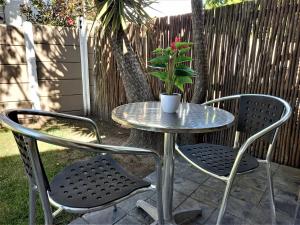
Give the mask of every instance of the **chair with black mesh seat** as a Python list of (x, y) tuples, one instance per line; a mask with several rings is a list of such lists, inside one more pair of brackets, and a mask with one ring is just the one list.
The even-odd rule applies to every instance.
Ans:
[[(131, 147), (106, 145), (95, 143), (89, 143), (57, 137), (23, 126), (19, 121), (19, 115), (40, 116), (74, 120), (89, 123), (95, 129), (98, 141), (100, 140), (96, 124), (91, 119), (71, 115), (33, 110), (11, 110), (3, 113), (0, 118), (6, 127), (12, 131), (19, 149), (20, 153), (29, 181), (29, 212), (29, 224), (35, 224), (35, 206), (37, 193), (41, 200), (45, 220), (45, 224), (49, 225), (53, 224), (53, 218), (60, 212), (64, 210), (71, 213), (87, 213), (107, 208), (116, 204), (140, 192), (156, 189), (158, 198), (157, 204), (158, 204), (157, 220), (159, 224), (163, 224), (162, 214), (161, 193), (161, 162), (158, 154), (150, 150)], [(76, 162), (66, 167), (61, 171), (49, 182), (45, 172), (38, 148), (37, 141), (44, 142), (68, 148), (74, 150), (78, 150), (99, 153), (97, 156)], [(115, 161), (111, 157), (112, 154), (124, 154), (145, 155), (152, 156), (156, 161), (157, 182), (156, 187), (147, 181), (138, 178), (128, 173)], [(52, 207), (58, 208), (52, 213)]]
[[(291, 107), (286, 101), (280, 98), (268, 95), (252, 94), (242, 94), (225, 97), (206, 102), (204, 105), (210, 105), (215, 103), (219, 103), (229, 100), (235, 100), (239, 101), (239, 110), (237, 118), (237, 129), (235, 134), (234, 145), (233, 147), (224, 146), (220, 145), (203, 143), (192, 145), (176, 146), (176, 149), (182, 157), (198, 169), (212, 176), (225, 182), (226, 186), (219, 213), (217, 223), (220, 224), (224, 215), (230, 191), (236, 174), (242, 174), (253, 170), (259, 166), (258, 160), (246, 152), (247, 148), (258, 139), (266, 140), (268, 144), (267, 154), (265, 159), (259, 161), (266, 164), (268, 182), (270, 191), (272, 218), (275, 219), (275, 209), (272, 177), (270, 169), (271, 165), (270, 163), (273, 149), (279, 127), (287, 121), (291, 114)], [(244, 143), (240, 145), (239, 140), (242, 133), (248, 137)]]

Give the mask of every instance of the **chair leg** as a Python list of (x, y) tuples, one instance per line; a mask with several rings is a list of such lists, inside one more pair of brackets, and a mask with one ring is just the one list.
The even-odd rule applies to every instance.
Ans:
[(226, 186), (223, 197), (222, 202), (220, 208), (219, 215), (218, 213), (217, 223), (215, 224), (219, 225), (221, 224), (223, 217), (225, 213), (226, 208), (228, 199), (231, 189), (233, 182), (234, 179), (233, 178), (229, 180), (228, 179)]
[(36, 199), (37, 193), (36, 189), (33, 185), (29, 184), (29, 223), (30, 225), (34, 225), (35, 223), (36, 206)]
[(269, 189), (270, 199), (270, 203), (272, 220), (272, 224), (276, 224), (276, 210), (275, 206), (274, 193), (272, 177), (271, 170), (271, 166), (270, 162), (268, 162), (266, 163), (267, 175)]
[(44, 216), (45, 225), (53, 225), (53, 218), (50, 204), (49, 203), (46, 207), (45, 204), (45, 202), (44, 204), (42, 199), (42, 205), (45, 205), (43, 206)]

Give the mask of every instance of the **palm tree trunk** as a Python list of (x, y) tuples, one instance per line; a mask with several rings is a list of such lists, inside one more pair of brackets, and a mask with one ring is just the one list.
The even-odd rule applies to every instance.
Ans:
[(119, 32), (111, 37), (112, 50), (117, 62), (118, 69), (125, 89), (126, 95), (128, 102), (154, 101), (154, 98), (150, 85), (147, 81), (146, 76), (138, 60), (136, 55), (133, 50), (126, 35), (122, 29)]
[[(126, 35), (122, 29), (116, 35), (112, 35), (111, 38), (112, 51), (115, 57), (117, 62), (117, 66), (125, 89), (127, 99), (129, 103), (134, 102), (150, 101), (154, 101), (154, 97), (150, 86), (146, 78), (146, 75), (137, 57), (132, 48)], [(163, 138), (162, 134), (158, 133), (144, 131), (132, 129), (129, 137), (125, 144), (125, 145), (130, 146), (149, 148), (162, 152), (163, 150), (162, 148)]]
[(194, 67), (197, 72), (198, 76), (196, 77), (193, 95), (191, 103), (203, 103), (205, 100), (208, 87), (208, 72), (207, 53), (205, 37), (204, 26), (204, 11), (203, 4), (202, 0), (191, 0), (192, 10), (192, 20), (193, 36), (193, 40), (194, 46), (193, 51)]

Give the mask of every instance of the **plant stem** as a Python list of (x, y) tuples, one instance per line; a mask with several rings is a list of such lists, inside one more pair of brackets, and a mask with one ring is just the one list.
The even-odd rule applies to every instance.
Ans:
[(175, 71), (174, 72), (175, 68), (175, 65), (177, 53), (175, 54), (171, 57), (170, 57), (168, 65), (168, 78), (166, 84), (166, 92), (168, 95), (172, 95), (174, 90), (174, 86), (175, 80), (176, 78), (174, 73)]

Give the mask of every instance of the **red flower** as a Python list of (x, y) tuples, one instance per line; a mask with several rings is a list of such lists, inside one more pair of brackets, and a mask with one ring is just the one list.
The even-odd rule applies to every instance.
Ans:
[(175, 37), (175, 44), (177, 42), (181, 42), (181, 38), (179, 37)]
[(181, 42), (181, 38), (179, 37), (175, 37), (175, 41), (171, 43), (170, 47), (173, 48), (171, 49), (175, 51), (177, 48), (176, 49), (176, 44), (177, 42)]
[(66, 21), (69, 26), (73, 26), (75, 23), (74, 19), (72, 19), (72, 18), (68, 16), (66, 19)]
[(172, 42), (170, 46), (171, 46), (172, 50), (176, 50), (176, 43), (174, 42)]

